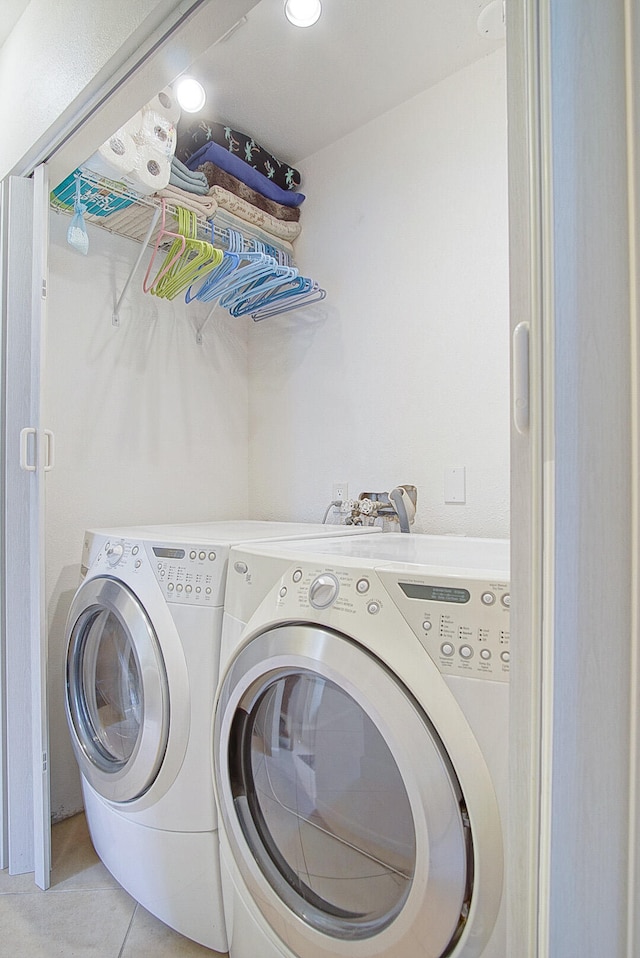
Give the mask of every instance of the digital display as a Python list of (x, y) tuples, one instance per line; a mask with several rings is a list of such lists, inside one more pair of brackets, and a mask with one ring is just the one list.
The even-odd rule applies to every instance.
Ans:
[(399, 582), (399, 586), (407, 597), (414, 599), (462, 604), (467, 603), (470, 599), (470, 593), (467, 589), (442, 586), (437, 586), (422, 584)]
[(159, 558), (174, 559), (181, 559), (185, 558), (185, 549), (173, 548), (153, 547), (154, 555)]

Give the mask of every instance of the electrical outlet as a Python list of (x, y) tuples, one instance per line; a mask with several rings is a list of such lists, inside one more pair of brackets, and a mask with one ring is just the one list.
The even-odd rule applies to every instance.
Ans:
[(344, 482), (337, 482), (333, 484), (333, 488), (332, 501), (339, 500), (344, 501), (348, 499), (348, 483)]

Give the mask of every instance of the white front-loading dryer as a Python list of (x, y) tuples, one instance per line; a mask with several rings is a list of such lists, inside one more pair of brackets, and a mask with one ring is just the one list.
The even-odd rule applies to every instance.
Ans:
[(72, 743), (81, 773), (86, 815), (95, 850), (119, 882), (150, 911), (183, 934), (217, 951), (227, 951), (221, 896), (216, 805), (213, 792), (210, 728), (218, 671), (228, 555), (232, 544), (248, 540), (350, 535), (347, 527), (297, 523), (235, 521), (180, 525), (90, 530), (86, 533), (83, 554), (84, 579), (73, 600), (67, 622), (67, 669), (66, 708)]
[(225, 612), (221, 674), (213, 725), (214, 774), (219, 805), (223, 896), (231, 958), (467, 958), (505, 958), (504, 879), (504, 826), (506, 813), (509, 644), (509, 557), (507, 541), (385, 534), (377, 539), (242, 547), (232, 550)]

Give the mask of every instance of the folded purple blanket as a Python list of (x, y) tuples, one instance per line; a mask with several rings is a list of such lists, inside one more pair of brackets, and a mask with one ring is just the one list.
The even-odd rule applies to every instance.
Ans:
[(304, 201), (305, 196), (301, 193), (283, 189), (246, 163), (236, 155), (228, 151), (211, 140), (189, 157), (185, 164), (190, 170), (197, 171), (198, 167), (209, 161), (243, 182), (262, 195), (286, 206), (297, 207)]

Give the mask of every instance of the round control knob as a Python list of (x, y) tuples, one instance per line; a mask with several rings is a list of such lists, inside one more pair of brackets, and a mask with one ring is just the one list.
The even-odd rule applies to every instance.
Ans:
[(449, 657), (453, 655), (455, 650), (453, 644), (446, 642), (441, 645), (441, 652), (444, 656)]
[(172, 592), (174, 589), (174, 584), (171, 582), (169, 582), (167, 588), (169, 592)]
[(422, 624), (422, 627), (424, 631), (430, 631), (432, 628), (432, 622), (429, 620), (424, 620)]
[(284, 598), (287, 594), (287, 589), (284, 585), (279, 591), (279, 593), (280, 597)]
[(292, 578), (295, 583), (299, 583), (301, 580), (303, 575), (302, 570), (298, 569), (296, 569), (293, 574)]
[(190, 585), (186, 585), (185, 588), (185, 592), (190, 594), (192, 591), (192, 586)]
[(511, 594), (507, 593), (502, 596), (501, 602), (505, 608), (510, 608), (510, 595)]
[(464, 645), (459, 648), (459, 653), (462, 658), (467, 660), (473, 658), (473, 650), (470, 646)]
[(356, 589), (358, 593), (362, 594), (366, 594), (369, 590), (370, 586), (369, 580), (365, 578), (362, 578), (357, 581), (356, 585)]
[(189, 554), (191, 560), (195, 560), (197, 556), (197, 552), (195, 550), (191, 550)]
[(486, 592), (482, 593), (481, 599), (482, 603), (488, 606), (493, 605), (496, 599), (495, 595), (491, 592)]
[(211, 561), (215, 561), (216, 557), (216, 553), (214, 551), (210, 551), (208, 555), (208, 559)]
[(137, 569), (141, 567), (142, 565), (142, 561), (138, 559), (135, 563), (135, 568)]
[(197, 593), (195, 594), (200, 594), (201, 592), (202, 591), (200, 586), (196, 586), (195, 592)]
[(371, 601), (366, 608), (368, 612), (373, 615), (377, 614), (380, 610), (380, 603), (376, 601)]
[(506, 650), (501, 652), (500, 656), (501, 660), (505, 663), (509, 663), (510, 661), (510, 655), (509, 651)]
[(132, 555), (136, 556), (139, 552), (139, 548), (137, 545), (132, 548)]
[(241, 561), (234, 562), (234, 569), (237, 573), (242, 574), (246, 574), (248, 570), (248, 567), (246, 563)]
[(491, 652), (489, 649), (483, 648), (480, 652), (480, 657), (485, 661), (487, 661), (491, 659)]
[(205, 594), (208, 595), (210, 595), (212, 591), (213, 590), (209, 587), (208, 586), (205, 590)]
[(200, 551), (198, 557), (200, 560), (204, 560), (206, 558), (206, 554), (204, 551)]
[(176, 591), (178, 592), (182, 592), (183, 591), (183, 587), (182, 584), (178, 584), (176, 587)]
[(329, 607), (336, 599), (339, 591), (339, 583), (335, 576), (329, 573), (325, 573), (316, 577), (309, 588), (309, 600), (312, 606), (317, 609), (324, 609)]
[(124, 543), (108, 543), (106, 547), (106, 554), (110, 564), (115, 565), (119, 563), (124, 554)]

